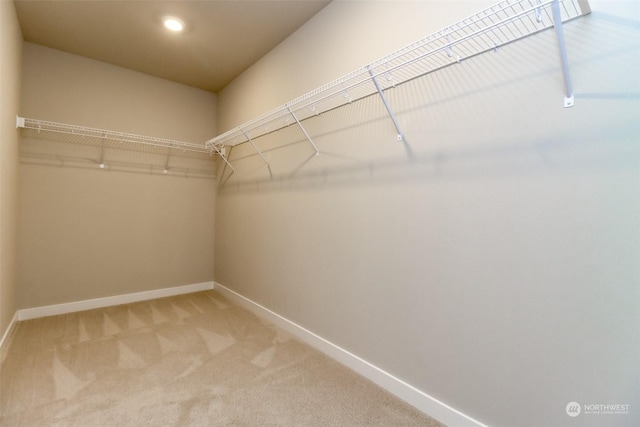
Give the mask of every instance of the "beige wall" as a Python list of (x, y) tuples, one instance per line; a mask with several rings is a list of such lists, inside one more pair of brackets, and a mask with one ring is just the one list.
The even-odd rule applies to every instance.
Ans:
[[(595, 13), (565, 26), (576, 96), (576, 107), (564, 110), (562, 79), (554, 35), (551, 30), (386, 92), (407, 137), (406, 146), (395, 141), (395, 131), (378, 98), (373, 97), (305, 122), (322, 154), (318, 158), (295, 126), (255, 141), (271, 163), (273, 179), (250, 146), (238, 146), (229, 156), (237, 171), (217, 192), (215, 280), (324, 337), (479, 421), (495, 426), (634, 425), (640, 423), (639, 393), (640, 281), (640, 183), (639, 118), (640, 16), (638, 2), (591, 2)], [(219, 94), (219, 126), (225, 130), (337, 77), (456, 20), (481, 7), (483, 2), (334, 2)], [(631, 414), (624, 416), (582, 416), (577, 421), (566, 416), (565, 405), (570, 402), (631, 404)]]
[[(150, 173), (101, 170), (97, 167), (95, 147), (66, 146), (63, 154), (95, 151), (94, 156), (86, 161), (91, 167), (72, 167), (70, 162), (34, 162), (32, 150), (48, 146), (47, 156), (63, 155), (49, 147), (64, 146), (58, 139), (52, 140), (23, 137), (23, 161), (21, 165), (20, 204), (21, 213), (19, 245), (19, 308), (27, 308), (204, 282), (212, 280), (213, 271), (215, 180)], [(106, 64), (32, 44), (24, 43), (21, 116), (39, 119), (199, 143), (215, 135), (216, 98), (214, 94)], [(154, 156), (147, 151), (130, 152), (128, 162), (142, 163)]]
[(21, 62), (22, 39), (13, 2), (0, 2), (0, 189), (0, 338), (4, 335), (17, 308), (16, 290), (17, 286), (17, 231), (18, 187), (18, 134), (15, 128), (15, 118), (19, 109), (20, 72)]

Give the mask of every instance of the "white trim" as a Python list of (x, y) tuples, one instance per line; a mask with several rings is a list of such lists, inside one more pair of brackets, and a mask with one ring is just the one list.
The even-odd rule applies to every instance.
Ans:
[(487, 427), (486, 425), (470, 417), (387, 372), (295, 323), (242, 295), (215, 282), (214, 289), (235, 303), (247, 309), (260, 317), (264, 318), (337, 361), (350, 368), (421, 411), (446, 425), (458, 427)]
[(0, 362), (1, 360), (1, 354), (2, 356), (3, 347), (8, 340), (8, 339), (13, 331), (18, 320), (18, 312), (16, 311), (5, 332), (0, 340)]
[(214, 289), (214, 282), (204, 282), (202, 283), (166, 288), (101, 298), (87, 300), (54, 305), (18, 310), (17, 315), (17, 320), (22, 321), (42, 317), (81, 311), (148, 300), (178, 295)]

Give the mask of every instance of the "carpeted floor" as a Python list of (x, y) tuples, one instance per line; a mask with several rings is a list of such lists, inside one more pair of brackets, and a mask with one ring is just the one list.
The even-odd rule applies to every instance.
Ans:
[(186, 295), (19, 322), (0, 367), (0, 426), (202, 426), (226, 425), (249, 426), (282, 425), (287, 426), (442, 426), (437, 422), (397, 399), (380, 388), (279, 329), (262, 321), (249, 312), (230, 303), (213, 290)]

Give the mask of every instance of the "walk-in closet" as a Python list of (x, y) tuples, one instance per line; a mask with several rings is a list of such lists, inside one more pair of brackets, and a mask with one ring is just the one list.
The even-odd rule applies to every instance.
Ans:
[(87, 425), (309, 425), (534, 426), (636, 426), (640, 421), (640, 7), (632, 0), (372, 1), (333, 0), (259, 1), (111, 1), (85, 2), (5, 0), (0, 7), (0, 424), (9, 426)]

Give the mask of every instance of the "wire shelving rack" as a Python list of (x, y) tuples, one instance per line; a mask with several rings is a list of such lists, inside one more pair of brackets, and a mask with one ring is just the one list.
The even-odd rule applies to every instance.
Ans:
[(27, 118), (17, 117), (16, 124), (17, 128), (31, 129), (40, 132), (49, 132), (69, 135), (78, 138), (91, 138), (101, 140), (106, 140), (152, 147), (176, 149), (199, 153), (211, 153), (204, 144), (198, 144), (135, 134), (81, 126)]
[(397, 131), (397, 139), (403, 141), (403, 133), (385, 96), (386, 89), (434, 72), (485, 52), (496, 51), (504, 45), (551, 28), (555, 28), (565, 84), (564, 107), (573, 107), (573, 96), (562, 27), (563, 22), (591, 13), (588, 0), (505, 0), (425, 37), (382, 58), (300, 96), (268, 112), (207, 141), (206, 146), (209, 151), (219, 154), (231, 169), (236, 171), (226, 158), (226, 148), (249, 142), (269, 167), (268, 162), (252, 140), (292, 125), (297, 125), (318, 155), (320, 151), (301, 123), (306, 119), (372, 95), (379, 94)]

